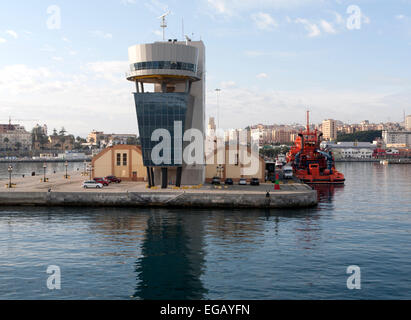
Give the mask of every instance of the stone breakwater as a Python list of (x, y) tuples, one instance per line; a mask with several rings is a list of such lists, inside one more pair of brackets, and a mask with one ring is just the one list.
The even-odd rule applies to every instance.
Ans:
[(221, 192), (215, 191), (166, 192), (168, 191), (150, 192), (63, 192), (0, 192), (0, 206), (59, 206), (104, 207), (176, 207), (187, 208), (191, 207), (212, 208), (300, 208), (313, 207), (318, 203), (316, 190), (306, 189), (307, 190), (270, 192), (269, 194), (261, 192), (247, 192), (225, 191)]

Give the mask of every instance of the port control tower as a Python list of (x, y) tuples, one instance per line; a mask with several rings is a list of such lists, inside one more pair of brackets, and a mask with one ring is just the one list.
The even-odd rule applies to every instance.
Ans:
[[(205, 182), (205, 168), (204, 161), (200, 164), (187, 165), (182, 161), (183, 151), (188, 142), (183, 142), (183, 133), (190, 129), (198, 129), (204, 137), (201, 142), (204, 151), (205, 113), (205, 47), (202, 41), (191, 41), (188, 37), (186, 41), (171, 40), (131, 46), (128, 51), (129, 55), (130, 73), (127, 74), (127, 80), (135, 82), (136, 88), (134, 95), (139, 130), (141, 141), (144, 165), (147, 169), (149, 185), (150, 187), (161, 184), (162, 188), (166, 188), (171, 183), (177, 186), (186, 185), (197, 185)], [(166, 129), (170, 133), (172, 142), (170, 148), (171, 162), (158, 164), (157, 159), (152, 159), (153, 149), (160, 142), (152, 140), (153, 132), (158, 129)], [(174, 132), (176, 122), (181, 123), (182, 127), (182, 134)], [(147, 92), (147, 84), (154, 85), (154, 92)]]

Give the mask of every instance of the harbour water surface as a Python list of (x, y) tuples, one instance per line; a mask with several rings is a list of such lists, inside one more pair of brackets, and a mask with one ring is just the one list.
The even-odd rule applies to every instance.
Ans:
[[(8, 208), (0, 207), (0, 299), (411, 299), (411, 165), (396, 165), (384, 166), (372, 163), (339, 163), (337, 168), (347, 176), (346, 186), (339, 188), (323, 188), (319, 190), (320, 203), (317, 208), (302, 210), (210, 210), (144, 209)], [(61, 268), (61, 290), (50, 291), (47, 287), (47, 268), (50, 264)], [(361, 268), (361, 290), (347, 290), (347, 266), (356, 265)]]

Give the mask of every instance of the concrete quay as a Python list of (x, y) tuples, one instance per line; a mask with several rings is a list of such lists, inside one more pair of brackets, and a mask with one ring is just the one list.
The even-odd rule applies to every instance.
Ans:
[(41, 177), (32, 177), (15, 179), (11, 182), (16, 184), (15, 188), (9, 189), (5, 187), (7, 180), (1, 180), (0, 199), (0, 206), (55, 206), (110, 207), (176, 207), (187, 208), (191, 207), (212, 208), (305, 208), (317, 205), (317, 192), (306, 185), (297, 183), (289, 184), (282, 184), (282, 191), (274, 191), (273, 184), (263, 184), (257, 187), (251, 186), (230, 186), (226, 188), (216, 189), (211, 185), (187, 187), (179, 189), (147, 189), (145, 183), (127, 182), (111, 185), (102, 189), (84, 189), (80, 186), (86, 178), (77, 173), (73, 174), (70, 179), (64, 179), (64, 174), (59, 173), (49, 177), (49, 182), (40, 182)]

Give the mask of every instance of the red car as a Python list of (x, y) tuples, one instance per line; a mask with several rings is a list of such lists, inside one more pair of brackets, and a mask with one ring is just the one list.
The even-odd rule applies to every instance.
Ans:
[(105, 179), (111, 183), (121, 183), (121, 179), (120, 179), (115, 176), (107, 176)]
[(94, 178), (93, 180), (97, 182), (98, 183), (102, 184), (104, 186), (109, 186), (109, 183), (111, 183), (107, 180), (103, 178)]

